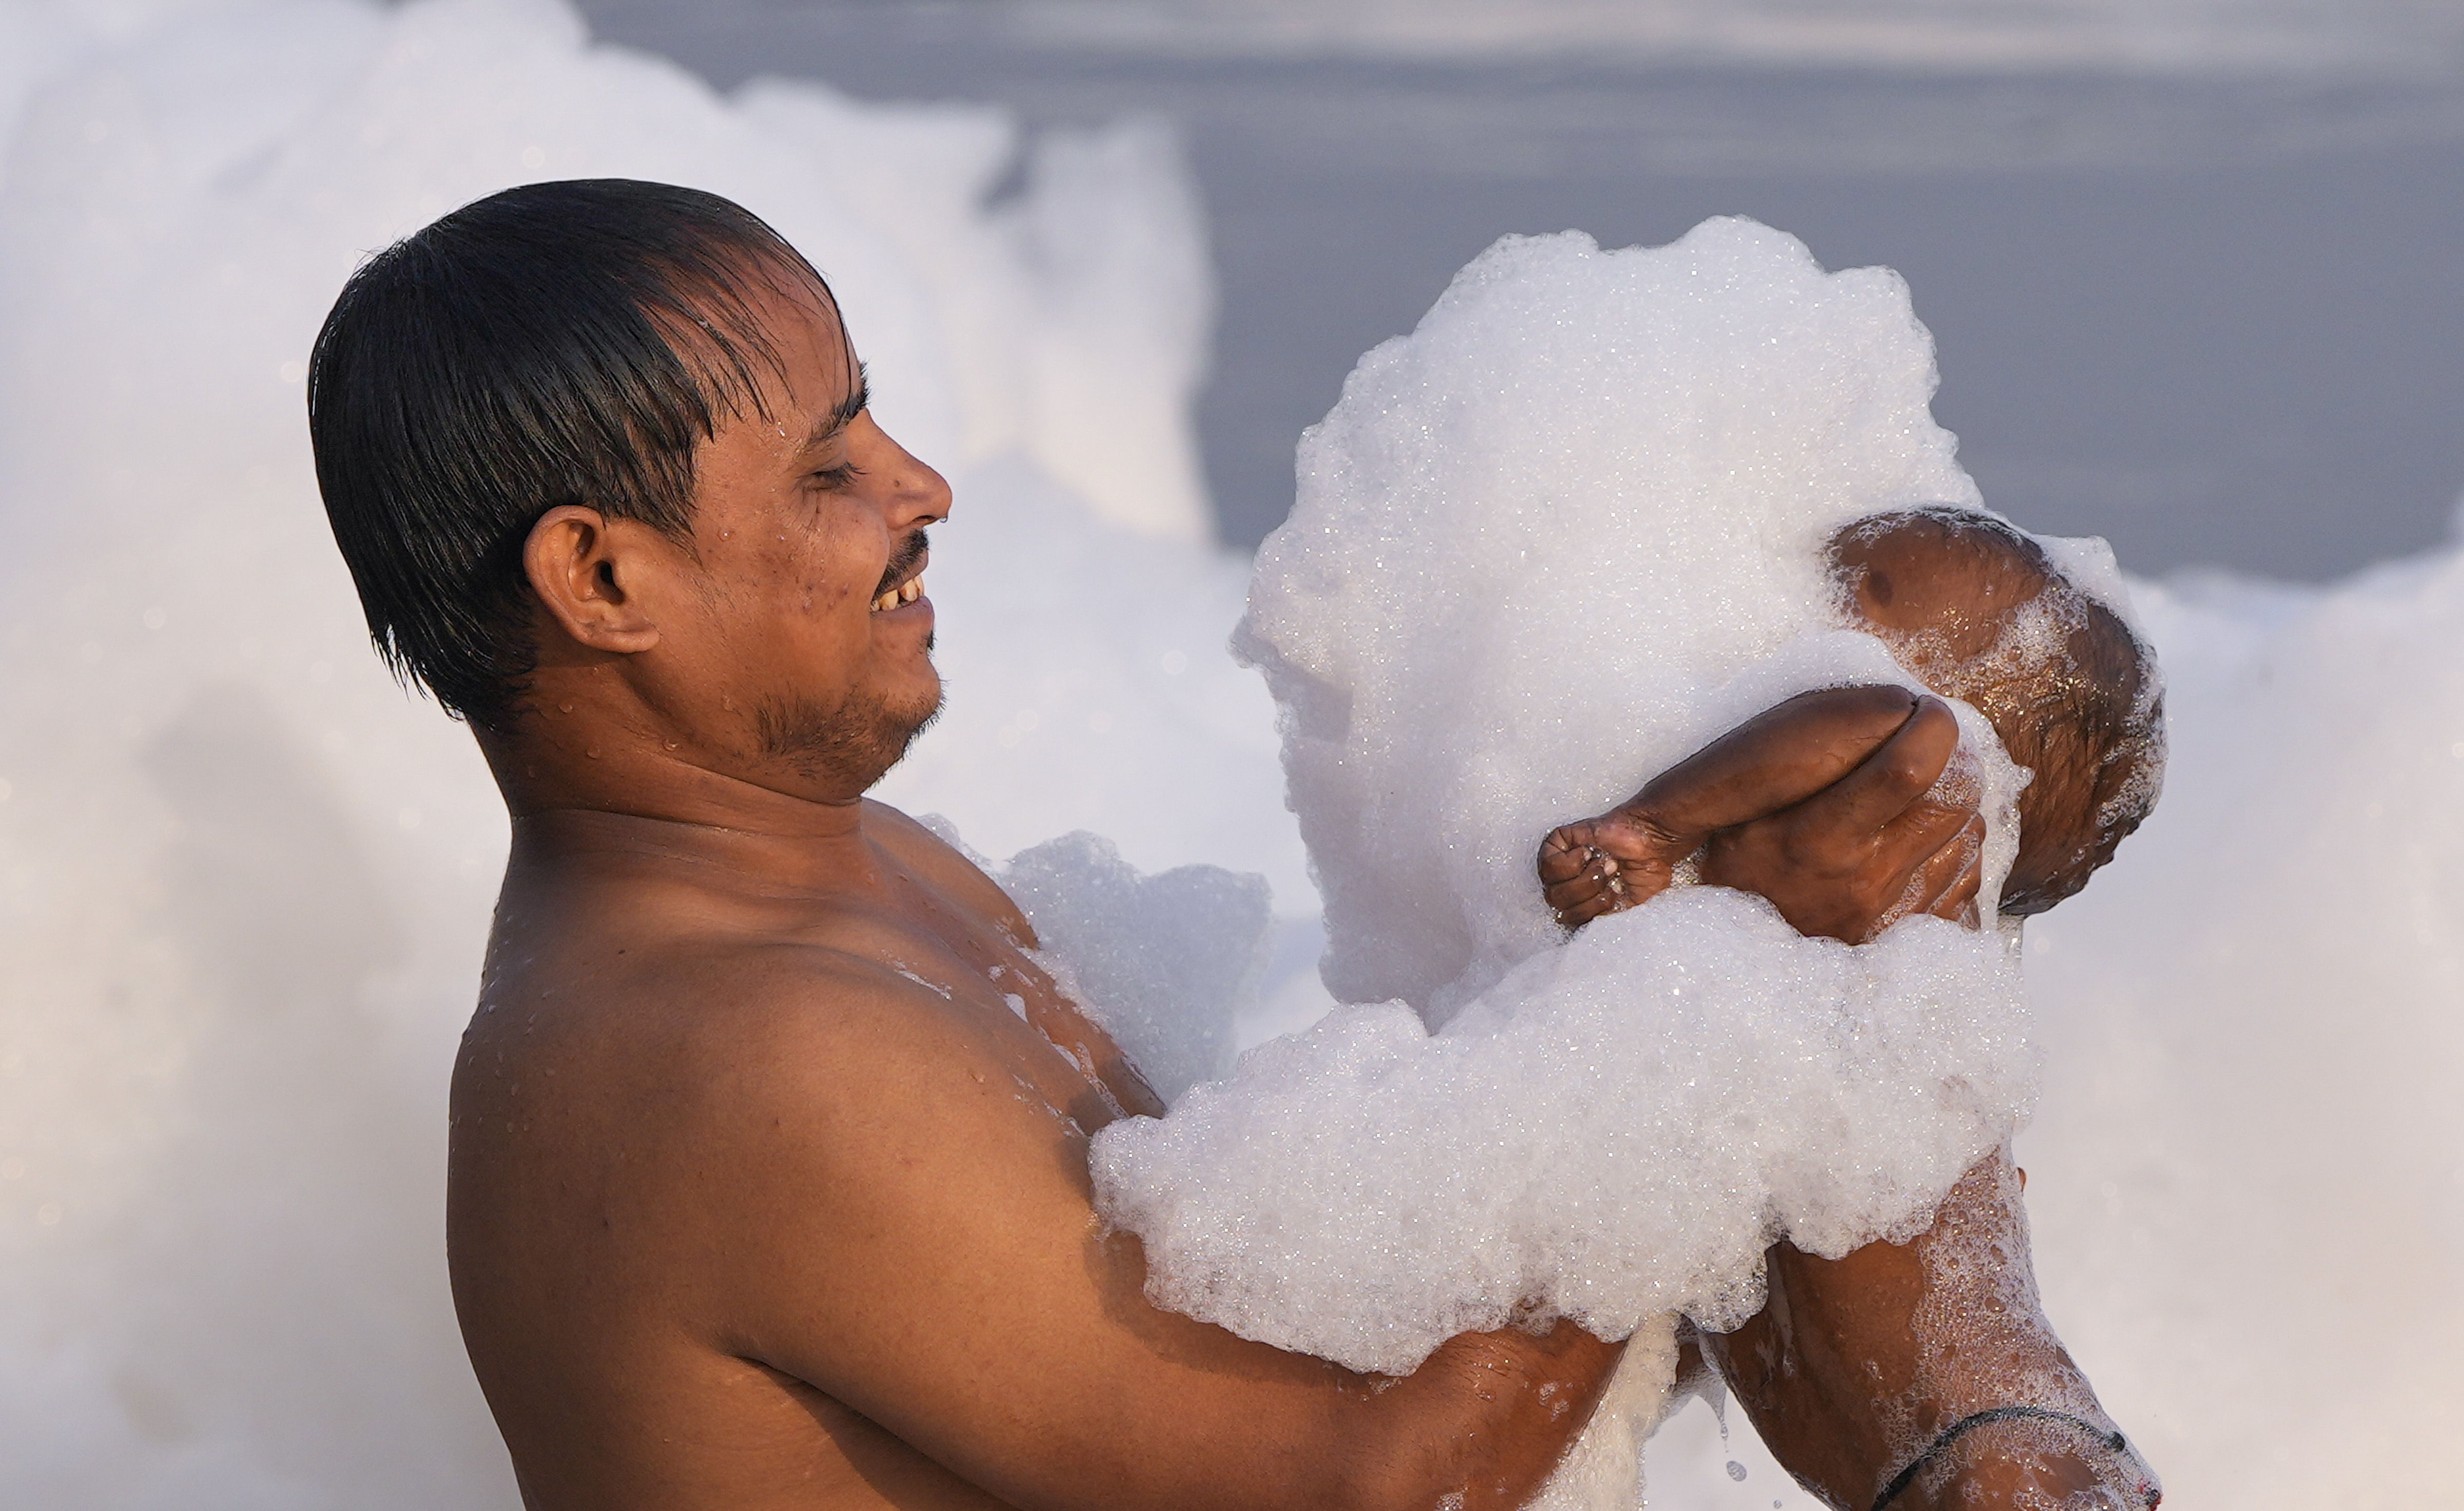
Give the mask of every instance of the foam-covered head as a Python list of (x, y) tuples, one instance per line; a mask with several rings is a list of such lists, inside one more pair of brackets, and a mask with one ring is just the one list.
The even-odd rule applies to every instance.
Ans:
[(1880, 513), (1840, 530), (1830, 553), (1847, 611), (1939, 693), (1963, 700), (1987, 716), (2011, 757), (2035, 774), (2018, 798), (2021, 834), (1999, 911), (2016, 915), (2038, 913), (2077, 892), (2145, 816), (2159, 792), (2164, 761), (2162, 688), (2151, 655), (2119, 615), (2064, 576), (2036, 541), (2001, 520), (1969, 509), (1932, 507)]
[(1722, 731), (1798, 691), (1853, 682), (1906, 679), (1881, 642), (1838, 625), (1823, 563), (1826, 542), (1854, 520), (1919, 500), (1977, 499), (1927, 408), (1936, 382), (1931, 344), (1898, 276), (1881, 268), (1827, 273), (1794, 238), (1742, 219), (1709, 220), (1672, 246), (1604, 251), (1581, 234), (1503, 240), (1463, 270), (1413, 333), (1363, 357), (1332, 412), (1302, 441), (1294, 512), (1262, 547), (1236, 649), (1264, 671), (1283, 709), (1289, 793), (1327, 901), (1326, 983), (1344, 1001), (1402, 997), (1440, 1019), (1510, 966), (1563, 937), (1531, 879), (1532, 846), (1556, 824), (1607, 807)]

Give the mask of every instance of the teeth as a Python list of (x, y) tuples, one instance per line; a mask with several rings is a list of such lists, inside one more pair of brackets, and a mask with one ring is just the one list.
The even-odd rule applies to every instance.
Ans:
[(911, 579), (900, 588), (897, 595), (901, 603), (910, 603), (915, 601), (923, 592), (920, 576)]
[(897, 593), (893, 590), (884, 594), (872, 602), (872, 611), (876, 612), (885, 611), (897, 606)]

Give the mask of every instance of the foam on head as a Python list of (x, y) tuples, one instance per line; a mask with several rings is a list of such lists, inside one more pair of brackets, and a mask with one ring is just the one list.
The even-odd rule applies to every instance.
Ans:
[(1327, 903), (1326, 984), (1341, 1001), (1403, 999), (1440, 1022), (1509, 967), (1562, 938), (1531, 878), (1532, 848), (1552, 826), (1606, 808), (1726, 729), (1797, 692), (1859, 681), (1905, 684), (1909, 675), (1874, 636), (1845, 632), (1833, 610), (1823, 550), (1834, 534), (1860, 518), (1920, 500), (1979, 500), (1927, 407), (1936, 384), (1931, 345), (1899, 277), (1881, 268), (1826, 272), (1795, 238), (1742, 219), (1717, 219), (1666, 247), (1602, 250), (1582, 234), (1505, 238), (1463, 270), (1413, 333), (1365, 355), (1333, 411), (1302, 439), (1294, 512), (1262, 546), (1236, 650), (1262, 669), (1282, 708), (1291, 800)]
[(2034, 775), (2017, 799), (2020, 833), (1999, 911), (2016, 916), (2040, 912), (2077, 892), (2149, 812), (2160, 789), (2164, 759), (2162, 685), (2152, 657), (2121, 616), (2070, 580), (2034, 538), (1994, 517), (1969, 509), (1939, 506), (1879, 513), (1847, 526), (1833, 539), (1829, 552), (1846, 613), (1890, 644), (1899, 658), (1937, 692), (1968, 702), (1988, 717), (2009, 754)]

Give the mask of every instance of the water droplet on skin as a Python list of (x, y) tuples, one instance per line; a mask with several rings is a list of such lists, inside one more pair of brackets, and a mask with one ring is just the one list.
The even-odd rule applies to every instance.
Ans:
[(568, 714), (572, 713), (574, 709), (574, 705), (568, 701), (559, 704), (561, 712)]

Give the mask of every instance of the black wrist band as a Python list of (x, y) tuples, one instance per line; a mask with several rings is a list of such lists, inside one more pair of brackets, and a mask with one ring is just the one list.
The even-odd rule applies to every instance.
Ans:
[(2079, 1428), (2095, 1437), (2102, 1447), (2118, 1454), (2129, 1451), (2126, 1438), (2120, 1431), (2108, 1431), (2076, 1415), (2047, 1408), (2025, 1405), (2010, 1405), (1978, 1411), (1958, 1420), (1941, 1432), (1932, 1442), (1891, 1480), (1873, 1503), (1872, 1511), (1882, 1511), (1932, 1463), (1965, 1434), (1978, 1427), (2004, 1420), (2035, 1419), (2054, 1421)]

